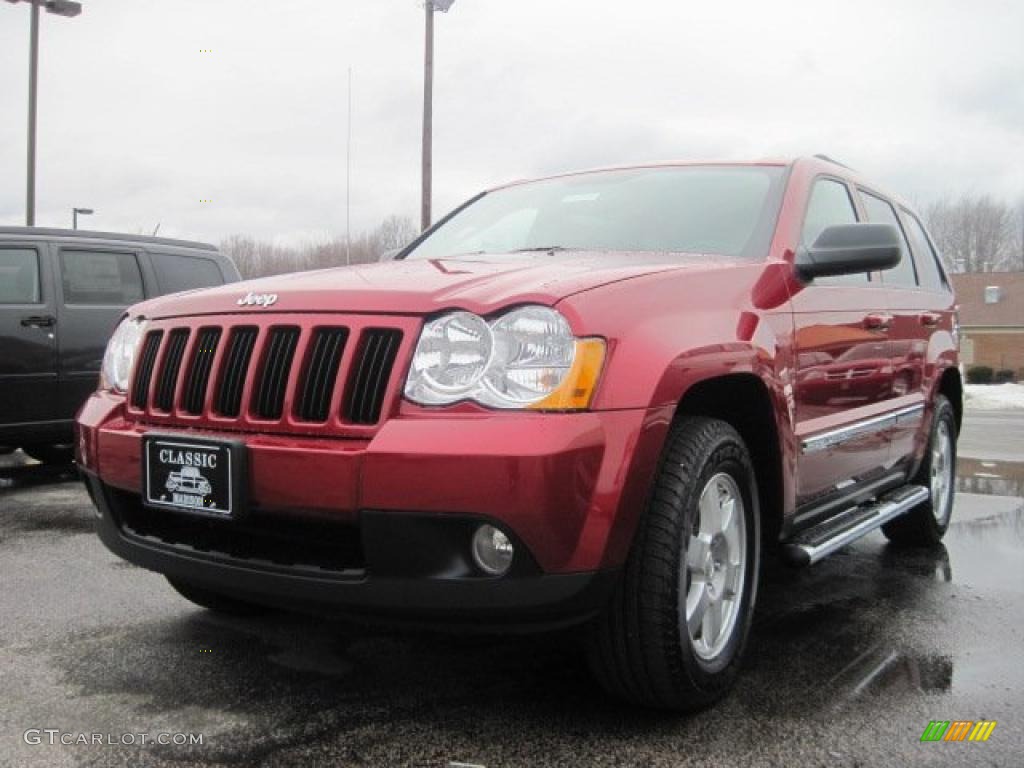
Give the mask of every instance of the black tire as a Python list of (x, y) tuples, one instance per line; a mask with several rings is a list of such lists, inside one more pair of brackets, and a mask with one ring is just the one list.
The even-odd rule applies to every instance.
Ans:
[(241, 600), (234, 597), (167, 576), (167, 580), (174, 589), (183, 597), (197, 605), (217, 613), (238, 616), (253, 616), (265, 614), (271, 610), (267, 607)]
[(21, 446), (24, 453), (42, 463), (48, 465), (66, 465), (74, 462), (74, 444), (30, 444)]
[[(948, 528), (951, 516), (955, 493), (957, 429), (954, 410), (949, 400), (944, 395), (936, 395), (934, 413), (925, 456), (912, 482), (928, 488), (930, 492), (929, 499), (908, 512), (883, 526), (883, 532), (891, 542), (904, 546), (934, 546), (940, 542)], [(949, 473), (948, 477), (949, 489), (941, 504), (942, 508), (936, 515), (936, 495), (932, 486), (932, 471), (934, 467), (935, 447), (944, 429), (949, 438)]]
[[(737, 677), (752, 618), (760, 573), (760, 525), (755, 476), (747, 449), (738, 433), (725, 422), (703, 417), (687, 417), (675, 426), (669, 436), (648, 504), (641, 518), (623, 574), (607, 606), (590, 628), (587, 655), (596, 678), (611, 694), (643, 706), (681, 711), (694, 711), (708, 707), (729, 692)], [(690, 588), (691, 578), (686, 558), (688, 542), (699, 524), (698, 503), (705, 488), (723, 473), (731, 478), (742, 499), (745, 546), (736, 547), (744, 553), (743, 584), (739, 590), (731, 628), (721, 633), (724, 645), (713, 659), (700, 658), (686, 623), (686, 596), (681, 590)]]

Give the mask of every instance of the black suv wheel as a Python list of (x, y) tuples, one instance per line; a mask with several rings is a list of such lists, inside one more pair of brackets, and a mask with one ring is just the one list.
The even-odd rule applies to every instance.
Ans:
[(21, 446), (24, 453), (42, 463), (49, 465), (65, 465), (74, 462), (74, 446), (70, 444), (30, 444)]

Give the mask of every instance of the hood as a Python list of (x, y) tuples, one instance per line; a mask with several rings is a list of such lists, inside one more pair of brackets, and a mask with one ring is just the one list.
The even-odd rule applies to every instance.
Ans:
[[(425, 314), (456, 307), (484, 315), (512, 304), (533, 303), (552, 305), (570, 295), (612, 283), (664, 271), (725, 266), (728, 261), (691, 254), (600, 252), (559, 252), (457, 257), (432, 260), (405, 260), (274, 276), (153, 299), (136, 306), (131, 312), (153, 318), (246, 312), (311, 312)], [(271, 306), (238, 303), (249, 294), (277, 296)]]

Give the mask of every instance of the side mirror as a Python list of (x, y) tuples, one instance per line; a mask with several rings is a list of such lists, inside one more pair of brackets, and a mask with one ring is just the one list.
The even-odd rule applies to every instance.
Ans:
[(890, 224), (864, 223), (829, 226), (819, 236), (810, 248), (799, 248), (794, 265), (798, 274), (805, 281), (818, 277), (849, 274), (889, 269), (899, 263), (902, 254), (901, 237), (895, 226)]
[(392, 261), (405, 249), (402, 248), (398, 248), (394, 249), (391, 249), (380, 254), (378, 261), (382, 263)]

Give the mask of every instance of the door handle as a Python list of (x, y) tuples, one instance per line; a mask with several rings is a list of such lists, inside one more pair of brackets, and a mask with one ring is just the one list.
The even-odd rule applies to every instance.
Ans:
[(29, 315), (31, 316), (26, 316), (21, 319), (21, 325), (25, 327), (53, 327), (56, 323), (56, 318), (51, 315)]
[(891, 314), (885, 313), (873, 313), (865, 316), (863, 320), (864, 327), (868, 329), (879, 330), (888, 330), (892, 324), (894, 318)]
[(918, 315), (919, 322), (925, 327), (932, 328), (936, 327), (939, 325), (941, 318), (940, 314), (933, 312), (925, 312)]

